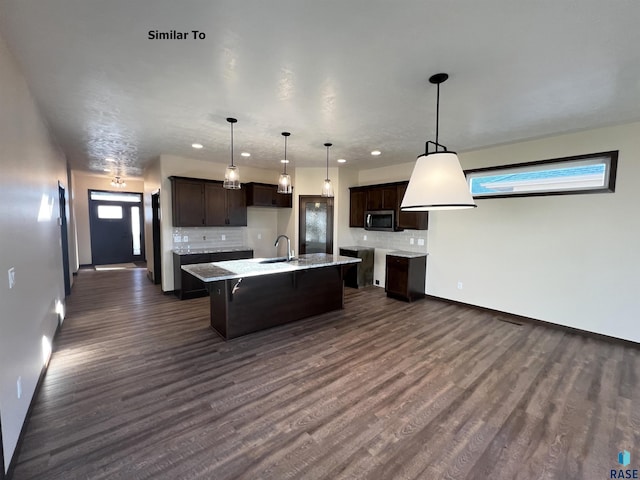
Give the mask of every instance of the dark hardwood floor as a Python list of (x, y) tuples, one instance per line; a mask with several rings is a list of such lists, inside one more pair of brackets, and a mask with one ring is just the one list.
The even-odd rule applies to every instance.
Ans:
[(512, 324), (486, 312), (429, 299), (407, 303), (386, 298), (381, 288), (346, 289), (346, 309), (225, 342), (209, 329), (208, 297), (180, 302), (147, 280), (144, 269), (106, 272), (80, 271), (68, 302), (68, 313), (24, 438), (13, 479), (174, 479), (430, 479), (605, 479), (617, 465), (617, 451), (630, 450), (633, 468), (640, 468), (640, 352), (636, 349), (539, 326)]

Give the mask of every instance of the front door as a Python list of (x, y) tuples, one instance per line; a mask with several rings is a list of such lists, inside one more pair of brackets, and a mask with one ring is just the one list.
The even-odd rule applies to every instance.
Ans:
[(299, 254), (312, 253), (333, 253), (333, 198), (318, 196), (299, 196)]
[(141, 194), (100, 192), (90, 191), (90, 226), (92, 257), (92, 264), (98, 265), (126, 263), (144, 259), (142, 236), (142, 207)]

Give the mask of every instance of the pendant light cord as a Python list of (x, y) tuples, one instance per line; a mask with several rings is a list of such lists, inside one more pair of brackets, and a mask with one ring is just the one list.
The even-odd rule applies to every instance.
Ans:
[(329, 179), (328, 172), (329, 154), (329, 150), (330, 146), (327, 146), (327, 151), (326, 168), (326, 179)]
[(234, 166), (234, 152), (233, 148), (234, 144), (233, 133), (233, 122), (230, 122), (231, 128), (231, 166)]
[(287, 137), (285, 134), (285, 141), (284, 158), (285, 162), (284, 163), (284, 173), (286, 176), (287, 164)]
[(437, 95), (436, 116), (436, 142), (435, 140), (436, 146), (436, 152), (439, 146), (439, 95), (440, 85), (438, 82), (437, 87)]

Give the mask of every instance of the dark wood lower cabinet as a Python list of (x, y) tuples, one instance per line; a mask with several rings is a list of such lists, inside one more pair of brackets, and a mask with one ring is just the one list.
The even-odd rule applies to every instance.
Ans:
[(261, 276), (262, 275), (212, 282), (207, 284), (210, 294), (211, 328), (225, 339), (230, 339), (269, 328), (327, 312), (344, 308), (343, 272), (345, 265), (336, 265)]
[(183, 254), (173, 253), (174, 269), (174, 293), (182, 300), (199, 297), (206, 296), (208, 292), (203, 282), (192, 275), (182, 270), (180, 266), (202, 263), (253, 258), (253, 250), (243, 250), (239, 251), (228, 251), (207, 253), (189, 254)]
[(426, 260), (426, 255), (387, 254), (386, 259), (386, 277), (385, 290), (388, 296), (403, 299), (409, 302), (419, 298), (424, 298), (425, 294)]

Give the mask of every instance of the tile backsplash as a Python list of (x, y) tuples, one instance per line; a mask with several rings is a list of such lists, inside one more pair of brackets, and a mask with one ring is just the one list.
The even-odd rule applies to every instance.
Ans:
[(400, 250), (427, 253), (427, 230), (406, 230), (398, 232), (367, 231), (360, 228), (350, 228), (351, 237), (354, 239), (354, 244), (358, 245), (383, 249), (388, 250)]
[(243, 247), (247, 245), (247, 238), (246, 227), (175, 227), (172, 229), (173, 249), (193, 249), (209, 247)]

